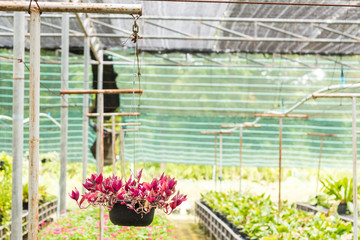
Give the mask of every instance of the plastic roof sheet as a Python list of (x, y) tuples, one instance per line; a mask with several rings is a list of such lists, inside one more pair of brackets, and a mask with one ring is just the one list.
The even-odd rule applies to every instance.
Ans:
[[(140, 26), (140, 34), (143, 38), (140, 48), (147, 51), (217, 52), (297, 53), (342, 54), (360, 54), (360, 49), (359, 45), (360, 35), (359, 7), (334, 7), (263, 5), (216, 3), (172, 2), (137, 1), (125, 1), (121, 3), (141, 3), (143, 7), (143, 15), (138, 22)], [(133, 19), (129, 16), (101, 15), (90, 14), (90, 18), (96, 27), (98, 34), (104, 34), (100, 37), (104, 48), (113, 48), (134, 47), (129, 39), (132, 29)], [(52, 33), (55, 37), (43, 37), (41, 44), (43, 48), (57, 49), (61, 44), (61, 23), (60, 14), (48, 14), (44, 13), (42, 17), (42, 33)], [(1, 12), (0, 23), (0, 47), (11, 47), (12, 18)], [(75, 17), (71, 17), (71, 24), (72, 33), (71, 42), (71, 47), (80, 47), (84, 44), (81, 35), (81, 29)], [(344, 0), (336, 1), (312, 0), (305, 3), (342, 4), (358, 5), (360, 1)], [(302, 1), (291, 0), (286, 2), (298, 3)], [(106, 2), (118, 2), (114, 0), (107, 0)]]

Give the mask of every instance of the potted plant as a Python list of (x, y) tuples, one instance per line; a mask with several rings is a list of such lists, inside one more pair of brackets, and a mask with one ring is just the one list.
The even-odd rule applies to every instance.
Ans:
[(78, 206), (82, 209), (90, 206), (106, 206), (109, 210), (110, 219), (115, 225), (130, 226), (146, 226), (151, 223), (154, 215), (155, 208), (161, 209), (164, 213), (169, 214), (173, 212), (181, 203), (188, 199), (183, 195), (176, 191), (175, 187), (177, 183), (175, 179), (167, 176), (163, 173), (160, 178), (153, 178), (151, 182), (141, 182), (142, 168), (138, 173), (132, 174), (126, 181), (114, 175), (109, 177), (104, 178), (103, 175), (92, 174), (83, 185), (85, 189), (85, 193), (80, 197), (79, 191), (75, 188), (69, 196), (77, 202)]
[[(339, 214), (348, 214), (350, 213), (348, 204), (350, 207), (353, 199), (353, 183), (352, 178), (348, 179), (347, 177), (337, 180), (337, 181), (330, 177), (329, 178), (320, 180), (323, 186), (322, 190), (326, 194), (333, 197), (335, 201), (340, 201), (339, 206), (338, 204), (337, 210)], [(358, 186), (358, 190), (360, 189)]]

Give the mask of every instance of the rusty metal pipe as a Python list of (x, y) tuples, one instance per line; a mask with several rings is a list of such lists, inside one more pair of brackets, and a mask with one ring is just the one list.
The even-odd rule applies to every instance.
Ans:
[[(135, 14), (142, 15), (142, 4), (116, 4), (94, 3), (82, 3), (60, 2), (38, 2), (42, 12), (71, 12), (94, 13), (104, 13), (111, 14), (109, 13), (118, 14)], [(29, 7), (29, 2), (4, 1), (0, 1), (0, 11), (20, 11), (27, 12)], [(32, 8), (37, 8), (36, 4), (33, 0), (32, 4)]]
[[(30, 13), (30, 70), (29, 93), (29, 215), (28, 236), (29, 240), (34, 240), (38, 239), (39, 214), (38, 207), (38, 184), (39, 170), (39, 124), (40, 102), (40, 12), (36, 9), (32, 9)], [(7, 5), (12, 2), (6, 2)]]

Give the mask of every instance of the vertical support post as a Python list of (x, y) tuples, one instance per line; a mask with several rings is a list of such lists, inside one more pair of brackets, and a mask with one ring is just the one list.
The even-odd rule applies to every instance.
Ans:
[(241, 195), (242, 192), (242, 146), (243, 140), (242, 142), (243, 132), (243, 126), (240, 126), (240, 183), (239, 181), (240, 186), (239, 191)]
[[(104, 93), (100, 93), (96, 96), (98, 97), (97, 108), (99, 115), (97, 125), (97, 166), (98, 174), (103, 173), (104, 159), (104, 125), (103, 127), (104, 119)], [(103, 52), (99, 50), (99, 58), (100, 60), (98, 66), (98, 88), (99, 90), (103, 89)], [(104, 211), (103, 207), (100, 207), (100, 223), (99, 227), (100, 233), (100, 240), (103, 240), (104, 236)]]
[(317, 177), (316, 192), (316, 197), (318, 193), (318, 186), (320, 178), (320, 172), (321, 162), (322, 152), (323, 142), (324, 136), (321, 136), (320, 143), (320, 150), (319, 155), (318, 166)]
[(120, 133), (119, 131), (120, 135), (120, 158), (121, 172), (121, 176), (125, 178), (126, 177), (125, 174), (125, 155), (124, 150), (125, 152), (124, 143), (124, 132), (122, 128), (122, 126), (120, 126)]
[(222, 133), (218, 134), (220, 135), (220, 171), (219, 175), (220, 185), (220, 192), (222, 189), (221, 190), (222, 185), (221, 187), (223, 176), (223, 135)]
[[(60, 165), (60, 183), (59, 210), (60, 214), (66, 211), (66, 179), (67, 157), (67, 146), (68, 124), (68, 95), (62, 95), (61, 98), (61, 142)], [(62, 18), (62, 41), (61, 64), (61, 90), (68, 90), (68, 81), (69, 49), (69, 13), (63, 13)]]
[(215, 144), (214, 148), (215, 152), (214, 150), (215, 155), (214, 158), (215, 156), (214, 160), (213, 173), (214, 186), (214, 190), (217, 191), (217, 178), (216, 174), (217, 168), (217, 134), (215, 134), (215, 138), (214, 142)]
[[(89, 106), (88, 108), (89, 100), (89, 95), (84, 93), (83, 98), (83, 130), (82, 159), (83, 163), (82, 176), (83, 184), (85, 181), (87, 176), (88, 154), (88, 120), (89, 122), (87, 115), (89, 111)], [(89, 89), (89, 78), (90, 56), (90, 48), (89, 37), (85, 37), (84, 40), (84, 86), (83, 84), (84, 89)], [(83, 188), (82, 189), (84, 194), (85, 189)]]
[(282, 166), (282, 121), (283, 123), (281, 116), (279, 119), (279, 186), (278, 203), (278, 211), (280, 215), (281, 207), (281, 188)]
[(353, 232), (354, 234), (353, 239), (356, 240), (358, 239), (358, 211), (357, 190), (357, 133), (356, 112), (356, 97), (352, 97), (352, 132), (353, 162), (353, 203), (354, 207), (353, 216)]
[[(103, 124), (104, 120), (104, 94), (100, 92), (97, 96), (97, 108), (99, 115), (97, 125), (97, 156), (96, 155), (97, 163), (97, 169), (98, 173), (102, 173), (103, 171), (104, 159), (104, 138), (103, 134), (104, 134), (103, 128), (104, 128)], [(99, 50), (99, 56), (100, 60), (98, 66), (98, 89), (101, 90), (103, 89), (103, 52)]]
[(20, 62), (19, 59), (24, 60), (25, 30), (25, 14), (21, 12), (16, 12), (14, 15), (14, 39), (13, 84), (13, 135), (12, 154), (13, 158), (12, 171), (12, 197), (11, 220), (12, 223), (11, 240), (17, 240), (22, 238), (22, 179), (23, 157), (23, 141), (24, 143), (23, 135), (24, 131), (23, 129), (24, 107), (24, 63)]
[(114, 176), (116, 173), (116, 160), (115, 143), (116, 139), (115, 124), (115, 116), (112, 116), (112, 155), (113, 171)]
[(29, 206), (29, 213), (28, 240), (34, 240), (38, 239), (38, 226), (39, 222), (38, 207), (38, 187), (39, 165), (39, 124), (40, 102), (40, 13), (39, 9), (32, 7), (30, 11), (30, 70), (29, 93)]

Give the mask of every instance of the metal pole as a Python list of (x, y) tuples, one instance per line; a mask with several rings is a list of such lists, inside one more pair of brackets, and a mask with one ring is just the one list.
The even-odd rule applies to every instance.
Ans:
[(30, 17), (30, 70), (29, 93), (29, 170), (29, 215), (28, 240), (38, 240), (38, 225), (39, 227), (38, 218), (38, 187), (39, 165), (39, 123), (40, 101), (40, 11), (36, 8), (31, 8)]
[(116, 160), (115, 143), (116, 139), (115, 135), (116, 137), (115, 128), (115, 116), (112, 116), (112, 155), (113, 171), (114, 176), (116, 173)]
[(356, 125), (357, 127), (356, 118), (356, 97), (352, 97), (352, 135), (353, 155), (353, 203), (354, 207), (353, 216), (353, 232), (354, 234), (353, 239), (356, 240), (358, 239), (358, 212), (357, 191), (357, 130)]
[[(88, 154), (88, 119), (87, 115), (89, 110), (88, 106), (89, 102), (89, 97), (86, 93), (83, 97), (83, 143), (82, 156), (83, 164), (82, 177), (83, 181), (81, 182), (85, 182), (87, 176)], [(83, 84), (84, 89), (88, 89), (89, 87), (89, 80), (90, 52), (89, 38), (85, 36), (84, 41), (84, 86)], [(82, 188), (84, 194), (85, 188)]]
[[(97, 160), (97, 168), (98, 174), (103, 173), (104, 159), (104, 128), (103, 124), (104, 120), (104, 93), (100, 93), (96, 96), (98, 97), (97, 108), (99, 115), (97, 119), (98, 119), (97, 126)], [(98, 89), (103, 89), (103, 55), (102, 51), (99, 51), (99, 55), (100, 59), (98, 66)], [(99, 227), (100, 233), (100, 240), (103, 240), (104, 230), (104, 216), (103, 218), (104, 213), (104, 209), (100, 206), (100, 223)]]
[(243, 126), (240, 126), (240, 180), (239, 185), (240, 183), (240, 188), (239, 190), (241, 195), (242, 191), (242, 144), (243, 130)]
[(281, 182), (282, 168), (281, 163), (282, 165), (282, 119), (280, 116), (279, 121), (279, 185), (278, 202), (278, 211), (280, 215), (281, 207)]
[(220, 171), (219, 175), (220, 185), (220, 193), (222, 189), (221, 190), (222, 185), (221, 187), (223, 175), (222, 170), (223, 172), (223, 137), (222, 135), (224, 134), (220, 133)]
[(216, 175), (217, 165), (217, 134), (215, 134), (215, 141), (214, 139), (215, 147), (214, 145), (215, 152), (214, 150), (215, 156), (214, 161), (213, 172), (214, 188), (216, 192), (217, 188), (217, 179)]
[(323, 140), (324, 136), (321, 136), (320, 146), (320, 150), (318, 164), (317, 180), (316, 189), (316, 197), (318, 193), (318, 186), (320, 178), (320, 174), (321, 158), (322, 154)]
[[(68, 95), (62, 95), (61, 98), (61, 139), (60, 168), (60, 184), (59, 207), (59, 213), (61, 214), (66, 211), (66, 196), (67, 198), (66, 189), (66, 179), (67, 157), (67, 146), (68, 124)], [(61, 57), (61, 90), (67, 90), (68, 88), (69, 54), (69, 13), (63, 13), (62, 22), (62, 48)]]
[(12, 153), (13, 157), (12, 172), (12, 196), (11, 219), (11, 240), (17, 240), (22, 238), (22, 194), (23, 196), (22, 185), (23, 151), (23, 144), (24, 140), (23, 138), (24, 132), (23, 128), (24, 108), (24, 64), (18, 60), (20, 59), (24, 60), (25, 30), (25, 13), (14, 13), (14, 41), (13, 82), (13, 136)]
[[(111, 14), (109, 13), (120, 14), (135, 14), (142, 15), (142, 4), (117, 4), (101, 3), (103, 4), (97, 3), (83, 3), (61, 2), (39, 2), (40, 7), (43, 12), (72, 12), (95, 13), (104, 13)], [(0, 1), (0, 11), (24, 11), (22, 12), (28, 11), (29, 6), (29, 2), (4, 1)], [(32, 7), (36, 7), (36, 3), (32, 2)]]
[(120, 126), (120, 156), (121, 172), (121, 176), (125, 178), (126, 177), (125, 174), (125, 161), (124, 144), (124, 129), (123, 131), (122, 126)]

